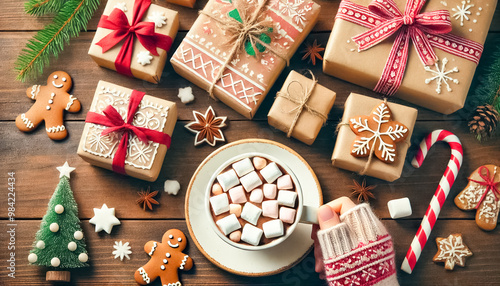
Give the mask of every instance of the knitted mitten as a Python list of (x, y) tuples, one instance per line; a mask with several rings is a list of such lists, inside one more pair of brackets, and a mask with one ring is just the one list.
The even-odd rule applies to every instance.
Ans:
[(318, 231), (318, 240), (321, 247), (324, 262), (326, 278), (330, 285), (399, 285), (397, 281), (395, 266), (393, 244), (390, 236), (385, 228), (379, 220), (374, 214), (368, 204), (360, 204), (340, 216), (341, 223), (325, 230)]

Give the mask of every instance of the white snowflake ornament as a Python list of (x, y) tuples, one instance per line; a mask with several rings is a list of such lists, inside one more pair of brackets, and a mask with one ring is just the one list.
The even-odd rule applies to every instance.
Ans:
[(118, 220), (115, 215), (115, 208), (108, 208), (106, 204), (103, 204), (101, 208), (102, 209), (94, 208), (94, 216), (88, 222), (95, 225), (95, 232), (99, 232), (103, 230), (110, 235), (113, 226), (122, 224)]
[(152, 15), (147, 17), (149, 18), (148, 19), (153, 22), (154, 22), (156, 27), (160, 28), (164, 25), (166, 25), (166, 22), (167, 18), (163, 12), (152, 12)]
[(137, 54), (138, 63), (144, 66), (148, 64), (151, 64), (151, 59), (152, 61), (153, 57), (150, 53), (149, 51), (142, 51)]
[(447, 58), (443, 58), (441, 67), (441, 69), (436, 61), (435, 66), (435, 70), (431, 69), (428, 65), (424, 67), (425, 71), (430, 72), (435, 76), (432, 77), (424, 80), (427, 85), (436, 79), (437, 85), (436, 91), (439, 95), (441, 92), (441, 86), (443, 82), (445, 83), (447, 91), (451, 92), (452, 90), (448, 82), (449, 81), (450, 81), (456, 84), (460, 84), (459, 83), (458, 79), (453, 78), (449, 75), (452, 73), (458, 73), (459, 71), (457, 67), (454, 67), (453, 69), (446, 71), (446, 64), (448, 63), (448, 59)]
[(182, 103), (186, 104), (191, 102), (194, 101), (195, 98), (192, 91), (192, 87), (189, 86), (184, 88), (179, 88), (179, 92), (178, 97), (181, 101)]
[(464, 20), (468, 21), (469, 19), (470, 18), (466, 15), (471, 15), (472, 13), (469, 9), (475, 6), (473, 4), (469, 4), (470, 2), (470, 0), (466, 1), (462, 1), (462, 6), (457, 6), (456, 8), (452, 8), (452, 11), (455, 12), (452, 16), (453, 17), (457, 20), (460, 20), (460, 25), (463, 26), (464, 24)]
[(125, 2), (120, 2), (116, 4), (113, 8), (119, 9), (123, 11), (123, 12), (127, 12), (128, 10)]
[(124, 242), (121, 241), (115, 241), (115, 243), (112, 248), (116, 249), (112, 251), (112, 254), (115, 255), (114, 258), (115, 259), (119, 257), (122, 262), (125, 257), (129, 260), (130, 260), (129, 254), (132, 254), (131, 247), (129, 246), (129, 242), (122, 243)]

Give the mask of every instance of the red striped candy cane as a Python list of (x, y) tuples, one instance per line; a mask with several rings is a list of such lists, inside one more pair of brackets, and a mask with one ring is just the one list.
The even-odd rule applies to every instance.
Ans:
[(429, 150), (433, 144), (439, 141), (445, 141), (450, 145), (451, 151), (451, 157), (444, 174), (438, 186), (426, 212), (419, 228), (414, 238), (403, 262), (401, 269), (407, 273), (411, 274), (428, 239), (442, 207), (456, 178), (462, 163), (463, 157), (463, 152), (462, 145), (458, 137), (452, 133), (446, 130), (439, 129), (432, 132), (421, 142), (420, 147), (412, 161), (412, 165), (417, 169), (421, 166)]

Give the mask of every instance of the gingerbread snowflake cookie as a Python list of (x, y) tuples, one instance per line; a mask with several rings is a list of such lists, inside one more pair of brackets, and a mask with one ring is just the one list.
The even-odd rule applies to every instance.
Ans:
[(494, 230), (497, 224), (500, 207), (500, 167), (493, 165), (484, 165), (475, 170), (469, 177), (469, 183), (457, 196), (454, 201), (457, 207), (463, 210), (470, 210), (477, 209), (475, 221), (481, 229), (489, 231)]
[(72, 78), (66, 72), (60, 71), (56, 71), (49, 75), (46, 86), (34, 85), (30, 88), (28, 88), (26, 93), (28, 97), (35, 101), (34, 105), (27, 112), (20, 115), (16, 118), (16, 125), (22, 132), (29, 132), (34, 130), (43, 121), (45, 121), (46, 131), (49, 137), (54, 140), (63, 140), (67, 135), (67, 131), (63, 121), (63, 116), (64, 110), (71, 112), (77, 112), (81, 110), (81, 105), (77, 98), (67, 92), (72, 88)]
[(151, 257), (150, 261), (145, 265), (137, 270), (134, 275), (136, 282), (141, 285), (145, 285), (149, 284), (160, 277), (161, 281), (161, 285), (181, 286), (178, 275), (178, 270), (190, 270), (193, 265), (192, 259), (187, 255), (181, 252), (187, 247), (187, 241), (186, 237), (182, 231), (175, 229), (170, 229), (162, 236), (162, 242), (150, 241), (145, 244), (144, 249), (147, 254)]
[(438, 251), (433, 258), (433, 262), (445, 262), (445, 269), (449, 270), (453, 270), (455, 265), (460, 265), (458, 266), (465, 267), (465, 258), (474, 255), (470, 250), (464, 243), (461, 234), (450, 234), (447, 238), (437, 237), (436, 240)]
[(349, 119), (349, 125), (351, 129), (356, 135), (350, 154), (355, 157), (368, 157), (372, 153), (384, 163), (394, 163), (396, 156), (396, 143), (403, 141), (407, 138), (409, 131), (405, 125), (399, 122), (392, 120), (392, 113), (386, 102), (381, 102), (378, 106), (373, 109), (370, 115), (366, 116), (357, 116)]

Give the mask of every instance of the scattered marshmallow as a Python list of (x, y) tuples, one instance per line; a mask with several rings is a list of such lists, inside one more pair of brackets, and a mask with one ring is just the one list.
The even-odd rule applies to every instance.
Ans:
[(223, 194), (218, 195), (210, 198), (210, 202), (213, 210), (216, 216), (223, 213), (229, 211), (229, 202), (227, 194), (223, 193)]
[(264, 196), (267, 199), (275, 200), (277, 193), (277, 186), (274, 184), (264, 184), (263, 188)]
[(286, 174), (288, 175), (281, 176), (277, 181), (277, 188), (281, 190), (288, 189), (293, 189), (293, 183), (290, 175)]
[(242, 210), (242, 206), (239, 204), (230, 204), (229, 207), (230, 208), (229, 210), (230, 214), (234, 214), (238, 217), (242, 216), (241, 215)]
[(229, 235), (229, 239), (232, 241), (237, 243), (240, 242), (242, 233), (240, 233), (242, 232), (238, 230), (233, 232)]
[(264, 217), (277, 218), (278, 218), (279, 214), (278, 209), (279, 209), (278, 202), (277, 200), (267, 200), (262, 203), (262, 214)]
[(264, 168), (260, 171), (261, 175), (263, 176), (267, 183), (272, 183), (278, 178), (283, 175), (281, 171), (275, 162), (273, 162), (269, 164)]
[(245, 192), (242, 186), (237, 186), (235, 187), (230, 189), (228, 192), (231, 199), (232, 203), (237, 204), (243, 203), (247, 202), (247, 200)]
[(293, 191), (289, 191), (281, 190), (278, 193), (278, 197), (277, 199), (279, 204), (282, 205), (290, 207), (294, 208), (293, 207), (295, 206), (295, 202), (297, 197), (297, 193)]
[(251, 191), (262, 184), (262, 182), (260, 178), (256, 172), (254, 171), (253, 171), (248, 174), (240, 178), (241, 183), (247, 192), (249, 192)]
[(212, 191), (213, 195), (219, 195), (223, 193), (222, 187), (217, 183), (215, 183), (212, 187)]
[(247, 202), (244, 206), (241, 214), (241, 218), (254, 225), (256, 225), (260, 216), (262, 212), (262, 209), (252, 204)]
[(192, 87), (190, 86), (183, 88), (179, 88), (179, 92), (178, 97), (181, 101), (182, 103), (186, 104), (191, 102), (194, 101), (195, 98), (192, 91)]
[(259, 170), (263, 169), (267, 164), (267, 163), (266, 159), (259, 157), (254, 157), (253, 160), (253, 164), (256, 169)]
[(259, 188), (255, 188), (251, 193), (249, 199), (251, 202), (258, 203), (262, 203), (264, 196), (263, 198), (263, 193), (262, 189)]
[(251, 225), (252, 224), (245, 224), (242, 231), (241, 240), (255, 246), (259, 245), (263, 232), (261, 229)]
[(237, 162), (232, 165), (233, 168), (240, 177), (241, 177), (249, 173), (254, 170), (254, 167), (250, 159), (248, 158), (246, 158), (242, 160)]
[(283, 223), (280, 219), (276, 219), (267, 222), (262, 225), (265, 237), (268, 238), (272, 238), (282, 236), (284, 233), (284, 227)]
[(291, 208), (283, 207), (281, 207), (279, 211), (279, 219), (286, 223), (293, 224), (295, 220), (295, 218), (296, 210)]
[(237, 175), (235, 171), (232, 169), (228, 171), (217, 176), (217, 180), (224, 192), (226, 192), (231, 188), (239, 184), (239, 180)]
[(180, 189), (180, 184), (178, 181), (174, 180), (166, 180), (164, 184), (164, 191), (168, 194), (173, 195), (177, 195)]
[(409, 198), (405, 197), (404, 198), (396, 199), (388, 201), (387, 205), (390, 213), (391, 218), (396, 219), (409, 216), (412, 214), (412, 210)]
[(216, 223), (224, 234), (225, 235), (232, 233), (232, 232), (241, 228), (241, 224), (240, 224), (236, 215), (232, 214), (230, 215), (218, 220)]

